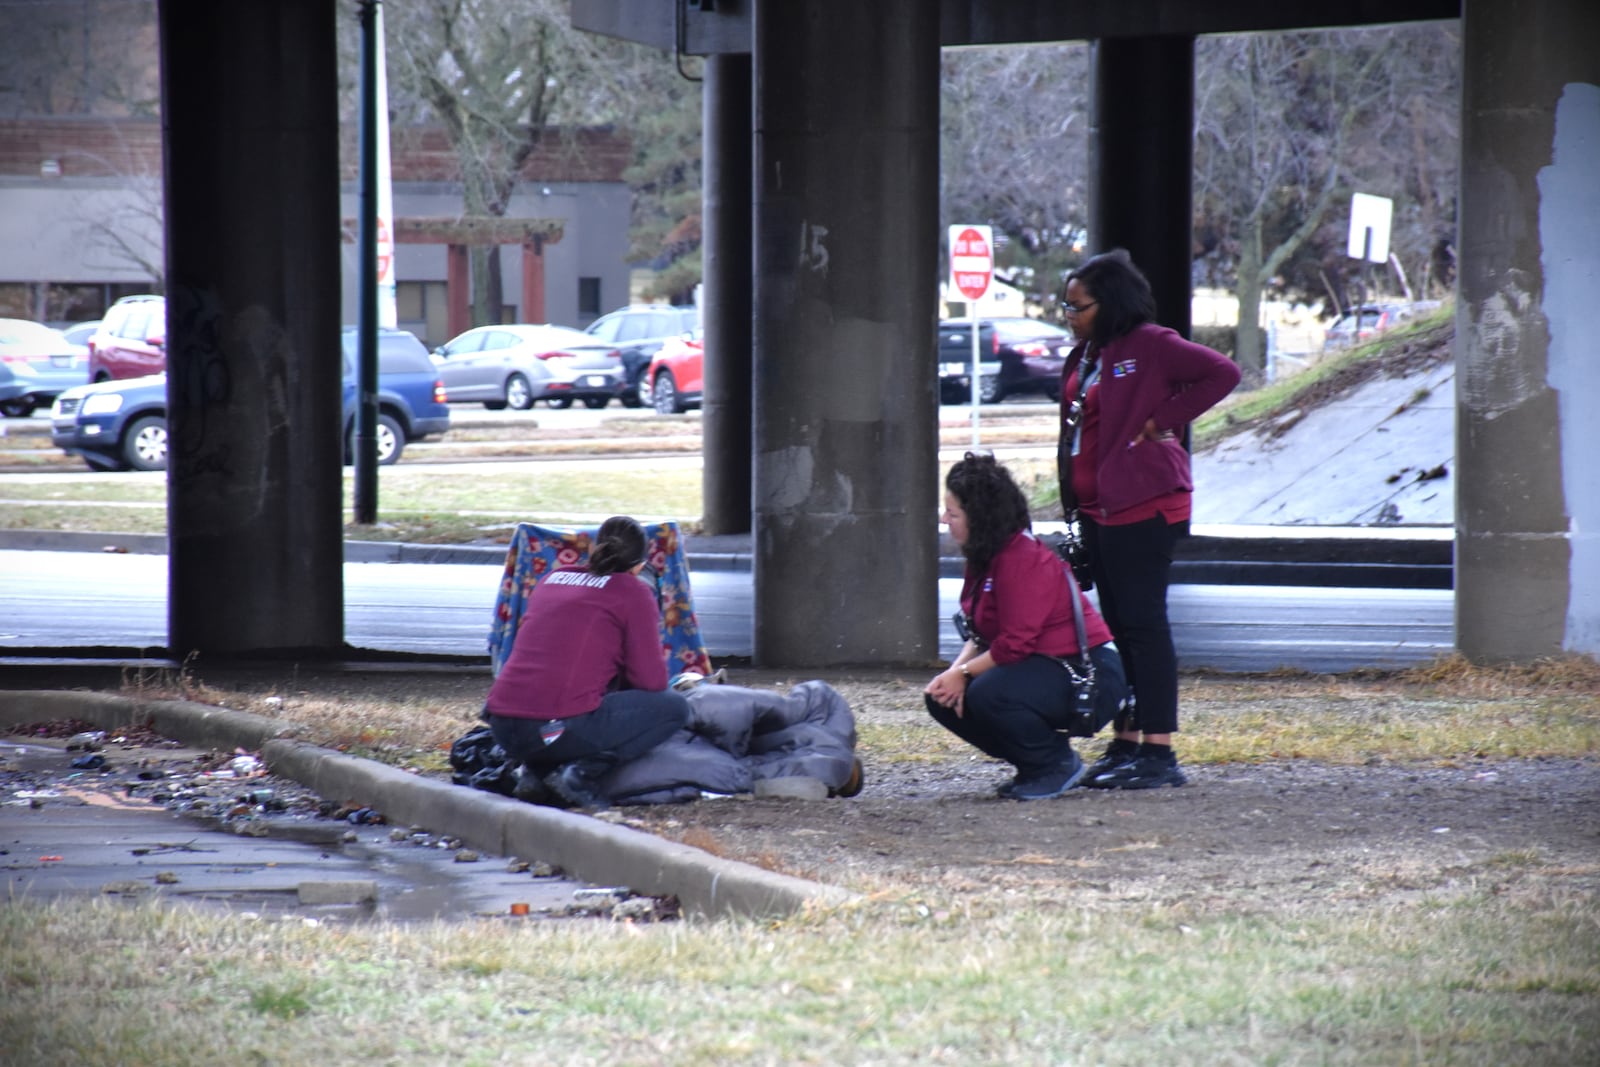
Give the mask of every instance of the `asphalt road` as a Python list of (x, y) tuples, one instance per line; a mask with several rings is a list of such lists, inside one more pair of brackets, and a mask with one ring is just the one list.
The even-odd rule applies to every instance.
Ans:
[[(1252, 673), (1284, 667), (1336, 673), (1364, 667), (1398, 667), (1428, 661), (1453, 649), (1453, 595), (1449, 590), (1315, 588), (1290, 586), (1174, 585), (1168, 598), (1181, 667)], [(0, 658), (25, 649), (49, 649), (59, 656), (79, 647), (160, 648), (166, 644), (166, 557), (159, 555), (0, 550)], [(378, 652), (486, 657), (487, 637), (502, 567), (482, 564), (346, 563), (345, 567), (346, 643)], [(751, 578), (748, 571), (705, 570), (693, 574), (695, 613), (713, 658), (751, 655)], [(958, 579), (940, 580), (940, 655), (949, 659), (960, 643), (949, 621), (959, 590)]]

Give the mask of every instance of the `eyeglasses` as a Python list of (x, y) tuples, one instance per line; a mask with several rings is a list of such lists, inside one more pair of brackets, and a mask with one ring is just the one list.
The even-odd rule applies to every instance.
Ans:
[(1084, 304), (1075, 304), (1068, 302), (1061, 302), (1060, 306), (1067, 314), (1072, 315), (1080, 314), (1085, 311), (1098, 305), (1098, 301), (1092, 301)]

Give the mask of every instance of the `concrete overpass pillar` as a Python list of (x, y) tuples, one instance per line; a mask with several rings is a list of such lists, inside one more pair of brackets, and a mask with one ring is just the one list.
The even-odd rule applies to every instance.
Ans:
[(1533, 6), (1509, 0), (1474, 0), (1464, 6), (1462, 159), (1457, 324), (1457, 464), (1456, 625), (1458, 649), (1476, 662), (1524, 661), (1565, 651), (1600, 653), (1600, 425), (1600, 361), (1592, 326), (1600, 272), (1600, 8), (1587, 0), (1557, 0)]
[(938, 24), (919, 0), (817, 0), (804, 4), (765, 3), (756, 7), (753, 55), (755, 80), (754, 653), (767, 666), (929, 663), (937, 654), (937, 404), (934, 354), (938, 263)]
[(334, 654), (343, 648), (339, 313), (340, 280), (335, 5), (332, 1), (286, 4), (273, 0), (164, 0), (158, 5), (162, 55), (168, 319), (169, 469), (169, 643), (172, 656)]
[(703, 526), (707, 534), (746, 533), (752, 529), (752, 70), (750, 54), (712, 55), (705, 60), (703, 95), (703, 312), (705, 371), (702, 407), (703, 451)]
[(1090, 248), (1094, 253), (1124, 247), (1151, 283), (1159, 322), (1189, 337), (1191, 324), (1192, 201), (1194, 97), (1194, 39), (1189, 36), (1145, 36), (1092, 41), (1093, 88), (1089, 186)]

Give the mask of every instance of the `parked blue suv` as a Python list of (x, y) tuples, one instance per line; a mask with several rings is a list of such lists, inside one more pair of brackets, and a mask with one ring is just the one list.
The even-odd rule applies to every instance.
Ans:
[[(379, 463), (388, 464), (397, 462), (406, 443), (446, 432), (451, 424), (445, 387), (426, 347), (412, 332), (395, 329), (380, 329), (378, 336), (378, 419), (377, 436)], [(357, 378), (358, 330), (348, 327), (342, 332), (343, 372), (342, 412), (346, 463), (352, 462), (358, 388)]]
[[(79, 454), (93, 470), (165, 470), (167, 462), (167, 398), (165, 373), (151, 376), (74, 387), (58, 395), (51, 412), (53, 444), (72, 454)], [(397, 463), (406, 443), (449, 430), (449, 414), (444, 389), (425, 347), (411, 332), (385, 329), (379, 334), (378, 457), (381, 464)], [(344, 462), (351, 463), (358, 388), (356, 377), (356, 330), (347, 328), (341, 336), (343, 371), (342, 395)]]

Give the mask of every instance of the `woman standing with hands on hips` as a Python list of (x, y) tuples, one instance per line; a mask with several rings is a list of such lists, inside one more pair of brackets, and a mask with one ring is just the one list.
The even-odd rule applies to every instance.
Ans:
[(1057, 554), (1033, 537), (1026, 499), (1008, 471), (990, 455), (969, 452), (947, 472), (943, 520), (967, 561), (960, 602), (966, 642), (949, 668), (933, 678), (924, 689), (927, 711), (941, 725), (992, 757), (1012, 763), (1017, 775), (999, 789), (1000, 796), (1021, 801), (1055, 798), (1079, 783), (1087, 769), (1066, 734), (1075, 698), (1072, 677), (1062, 658), (1080, 655), (1074, 600), (1081, 611), (1085, 641), (1097, 678), (1093, 717), (1095, 730), (1115, 718), (1127, 695), (1121, 664), (1105, 624), (1074, 583)]
[(1177, 663), (1167, 611), (1167, 592), (1175, 542), (1188, 534), (1193, 486), (1186, 440), (1188, 424), (1228, 395), (1240, 381), (1239, 368), (1225, 356), (1154, 323), (1156, 308), (1149, 284), (1125, 251), (1119, 249), (1093, 257), (1068, 275), (1062, 305), (1078, 343), (1063, 367), (1058, 473), (1063, 509), (1070, 521), (1076, 511), (1102, 613), (1116, 641), (1134, 698), (1130, 711), (1117, 718), (1115, 738), (1085, 776), (1084, 786), (1135, 789), (1182, 785), (1187, 781), (1173, 751), (1171, 735), (1179, 729)]

